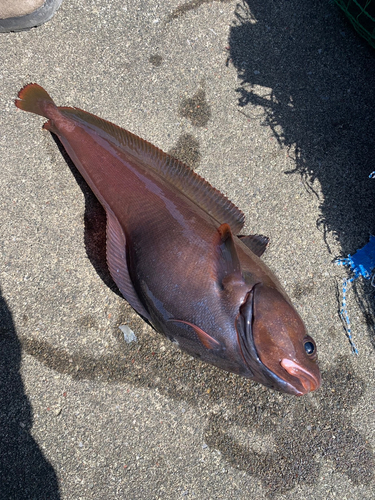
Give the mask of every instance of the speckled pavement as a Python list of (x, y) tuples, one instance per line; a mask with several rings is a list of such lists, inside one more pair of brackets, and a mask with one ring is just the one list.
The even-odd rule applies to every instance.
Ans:
[[(374, 232), (375, 180), (367, 178), (375, 168), (374, 140), (375, 52), (359, 38), (333, 2), (270, 1), (174, 1), (64, 0), (54, 19), (37, 29), (0, 35), (0, 219), (1, 223), (0, 384), (0, 499), (128, 500), (211, 499), (374, 499), (375, 391), (374, 288), (360, 278), (348, 292), (348, 309), (359, 356), (352, 355), (339, 314), (343, 278), (350, 275), (333, 261), (362, 247)], [(264, 258), (281, 279), (318, 346), (324, 385), (318, 392), (299, 398), (275, 393), (259, 385), (191, 359), (150, 328), (119, 295), (109, 275), (104, 258), (104, 212), (51, 134), (41, 130), (43, 118), (17, 110), (13, 102), (20, 88), (31, 81), (41, 84), (59, 105), (76, 106), (115, 122), (186, 161), (241, 208), (247, 217), (244, 233), (263, 233), (272, 239)], [(138, 341), (126, 343), (119, 325), (129, 325)]]

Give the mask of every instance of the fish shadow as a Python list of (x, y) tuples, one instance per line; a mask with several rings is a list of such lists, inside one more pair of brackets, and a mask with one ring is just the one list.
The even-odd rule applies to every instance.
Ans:
[[(294, 162), (294, 168), (284, 173), (288, 175), (299, 175), (308, 191), (319, 197), (321, 214), (316, 222), (330, 251), (327, 236), (329, 232), (340, 243), (343, 257), (353, 253), (368, 242), (370, 234), (374, 234), (375, 222), (373, 208), (375, 204), (375, 183), (369, 176), (374, 169), (375, 145), (374, 137), (375, 123), (375, 75), (374, 52), (355, 32), (338, 7), (332, 3), (288, 1), (279, 6), (269, 0), (244, 0), (235, 7), (234, 20), (229, 32), (228, 65), (234, 65), (241, 83), (237, 88), (239, 108), (249, 121), (261, 119), (264, 126), (270, 129), (280, 145), (288, 150)], [(365, 317), (374, 316), (375, 304), (367, 287), (363, 287), (362, 301), (356, 293), (357, 302)], [(374, 347), (375, 336), (372, 328), (367, 328)]]
[(6, 302), (0, 292), (0, 498), (23, 500), (47, 498), (53, 500), (60, 499), (58, 480), (55, 471), (32, 436), (31, 431), (33, 421), (32, 408), (25, 392), (20, 372), (21, 356), (21, 345), (16, 333), (11, 313)]

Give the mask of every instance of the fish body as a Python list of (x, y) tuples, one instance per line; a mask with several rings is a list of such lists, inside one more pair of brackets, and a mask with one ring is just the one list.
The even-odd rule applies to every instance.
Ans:
[(226, 370), (255, 380), (267, 386), (286, 393), (301, 395), (320, 387), (320, 374), (316, 359), (316, 344), (307, 334), (303, 323), (277, 278), (260, 258), (268, 242), (267, 238), (260, 236), (236, 236), (244, 224), (244, 216), (227, 198), (182, 163), (124, 129), (91, 114), (76, 108), (57, 107), (44, 89), (36, 84), (29, 84), (20, 91), (16, 107), (49, 118), (44, 128), (56, 134), (74, 163), (106, 211), (107, 219), (107, 261), (111, 275), (123, 295), (135, 310), (157, 330), (192, 355)]

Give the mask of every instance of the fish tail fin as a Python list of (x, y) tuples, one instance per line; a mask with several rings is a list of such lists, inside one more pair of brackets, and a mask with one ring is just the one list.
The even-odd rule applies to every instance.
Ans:
[(55, 110), (56, 106), (52, 99), (49, 95), (42, 87), (34, 83), (30, 83), (32, 84), (28, 84), (19, 91), (18, 95), (18, 99), (15, 100), (15, 105), (20, 109), (37, 114), (43, 116), (47, 118), (51, 118), (51, 110)]

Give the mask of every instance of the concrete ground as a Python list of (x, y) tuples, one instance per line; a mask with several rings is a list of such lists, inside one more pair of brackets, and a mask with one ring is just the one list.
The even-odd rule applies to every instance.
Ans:
[[(353, 356), (338, 313), (345, 268), (334, 265), (335, 258), (356, 252), (374, 232), (375, 181), (367, 178), (374, 169), (375, 52), (358, 37), (334, 3), (260, 0), (233, 1), (81, 0), (64, 0), (54, 19), (37, 29), (0, 35), (0, 194), (1, 248), (0, 361), (0, 499), (220, 499), (374, 499), (375, 393), (374, 289), (360, 278), (348, 292), (348, 308), (359, 355)], [(277, 272), (318, 345), (323, 384), (318, 392), (299, 398), (275, 393), (261, 386), (193, 360), (148, 327), (117, 292), (106, 267), (104, 257), (104, 217), (102, 209), (50, 134), (41, 130), (43, 119), (17, 110), (13, 103), (19, 89), (29, 81), (43, 85), (59, 105), (77, 106), (116, 123), (184, 159), (239, 206), (246, 215), (245, 233), (262, 233), (272, 238), (264, 260)], [(118, 325), (129, 325), (138, 341), (127, 344)]]

